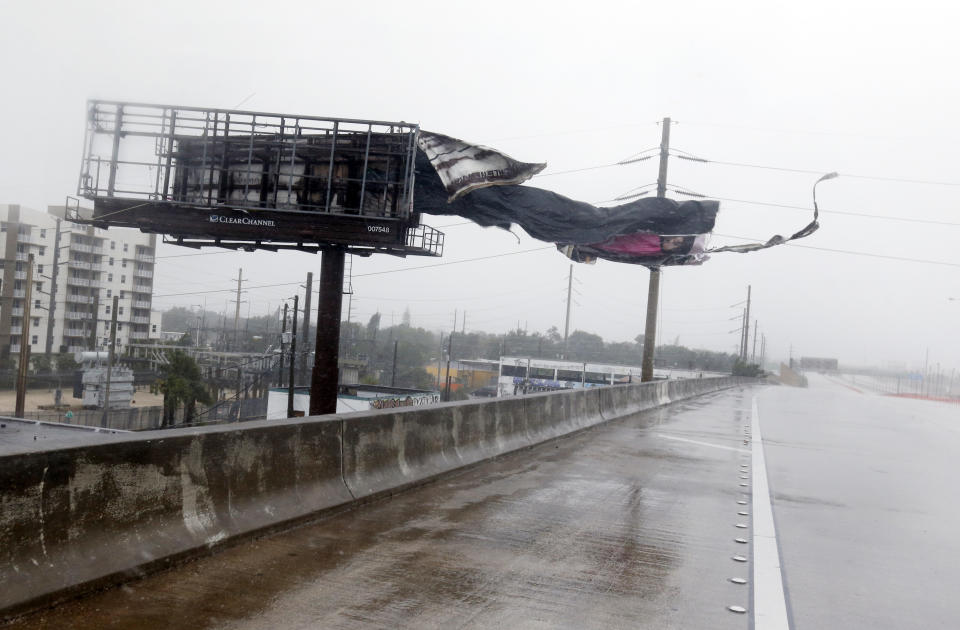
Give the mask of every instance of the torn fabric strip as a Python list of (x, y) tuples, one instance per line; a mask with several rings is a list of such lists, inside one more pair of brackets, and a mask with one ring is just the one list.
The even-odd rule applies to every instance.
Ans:
[(494, 149), (480, 145), (475, 145), (444, 135), (420, 130), (417, 146), (430, 162), (448, 194), (448, 201), (451, 202), (464, 195), (479, 188), (495, 185), (509, 185), (522, 183), (545, 168), (545, 163), (525, 163), (517, 161)]

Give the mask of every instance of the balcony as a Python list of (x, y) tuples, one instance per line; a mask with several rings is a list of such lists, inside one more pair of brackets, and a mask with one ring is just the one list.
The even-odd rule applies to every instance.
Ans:
[(153, 271), (147, 270), (135, 269), (133, 273), (134, 277), (139, 277), (151, 279), (153, 278)]
[(129, 338), (132, 340), (145, 340), (149, 339), (149, 333), (145, 332), (141, 332), (131, 331), (129, 334)]
[(74, 312), (69, 311), (64, 314), (65, 319), (70, 320), (76, 321), (83, 320), (93, 320), (94, 317), (92, 313), (72, 311)]
[(23, 331), (22, 326), (12, 326), (10, 329), (10, 335), (18, 336), (22, 334)]
[(154, 254), (146, 254), (138, 252), (135, 256), (135, 260), (139, 262), (151, 263), (151, 264), (155, 262), (155, 258)]
[(19, 353), (21, 348), (19, 344), (15, 345), (10, 345), (10, 350), (11, 354), (17, 354)]
[(95, 246), (73, 242), (70, 245), (70, 249), (77, 252), (93, 254), (101, 254), (102, 256), (104, 249), (100, 246)]
[(72, 354), (77, 354), (75, 353), (83, 352), (87, 350), (85, 346), (68, 346), (67, 351)]
[(27, 271), (15, 271), (14, 278), (17, 280), (25, 280), (27, 275)]
[(131, 317), (129, 321), (134, 324), (138, 324), (149, 325), (151, 321), (149, 317), (139, 317), (135, 316)]
[(133, 308), (142, 309), (151, 309), (151, 302), (149, 301), (135, 300), (131, 302)]
[(25, 262), (29, 260), (29, 254), (24, 252), (17, 252), (15, 255), (15, 260)]
[(24, 315), (24, 310), (21, 306), (21, 308), (12, 308), (11, 311), (11, 315), (14, 317), (23, 317)]
[(68, 267), (73, 268), (87, 270), (99, 270), (100, 264), (83, 261), (75, 260), (72, 259), (68, 261)]
[(96, 299), (92, 296), (80, 295), (68, 294), (65, 298), (67, 302), (72, 303), (87, 304), (91, 304), (95, 303)]
[(26, 297), (26, 293), (24, 289), (17, 289), (13, 290), (13, 297), (16, 298), (24, 298)]

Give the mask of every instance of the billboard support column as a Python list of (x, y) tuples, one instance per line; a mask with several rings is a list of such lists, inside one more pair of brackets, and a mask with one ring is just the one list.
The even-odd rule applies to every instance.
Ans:
[(312, 374), (309, 415), (331, 414), (336, 412), (339, 370), (338, 370), (340, 326), (345, 259), (345, 251), (341, 248), (328, 248), (323, 250), (319, 286), (319, 305), (316, 332), (315, 356)]

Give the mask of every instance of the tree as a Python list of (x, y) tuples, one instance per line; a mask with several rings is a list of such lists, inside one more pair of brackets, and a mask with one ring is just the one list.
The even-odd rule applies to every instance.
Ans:
[(161, 378), (155, 383), (155, 389), (164, 395), (162, 426), (170, 426), (174, 424), (176, 411), (182, 404), (184, 407), (184, 423), (191, 422), (196, 414), (196, 403), (211, 404), (212, 400), (209, 392), (201, 381), (202, 376), (199, 368), (193, 358), (182, 351), (176, 350), (167, 354), (168, 363), (160, 367)]

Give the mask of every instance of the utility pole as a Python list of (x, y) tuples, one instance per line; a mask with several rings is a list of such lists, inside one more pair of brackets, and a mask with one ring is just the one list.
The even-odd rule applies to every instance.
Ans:
[(757, 344), (758, 324), (757, 320), (754, 320), (754, 333), (751, 360), (752, 363), (756, 363), (756, 348)]
[(24, 304), (21, 328), (19, 361), (18, 365), (17, 386), (15, 405), (15, 417), (24, 418), (27, 373), (30, 353), (30, 330), (34, 257), (33, 254), (28, 254)]
[(444, 401), (450, 401), (450, 386), (451, 382), (450, 367), (452, 356), (452, 341), (454, 334), (452, 331), (448, 339), (448, 348), (446, 369), (445, 388)]
[[(91, 313), (93, 322), (92, 323), (92, 330), (89, 336), (89, 350), (96, 351), (98, 345), (97, 341), (98, 337), (99, 309), (99, 298), (100, 292), (98, 290), (93, 292), (94, 296), (93, 308)], [(86, 319), (83, 321), (85, 322), (84, 326), (86, 327)]]
[[(436, 386), (439, 391), (440, 388), (440, 382), (442, 367), (442, 363), (444, 343), (444, 334), (441, 330), (440, 342), (440, 346), (438, 356)], [(501, 355), (502, 353), (502, 346), (501, 348)]]
[(56, 299), (58, 271), (60, 253), (61, 231), (61, 221), (58, 217), (56, 220), (56, 228), (53, 255), (53, 264), (51, 272), (51, 276), (50, 301), (48, 310), (47, 327), (47, 334), (45, 346), (45, 353), (49, 358), (52, 354), (53, 348), (53, 340)]
[(573, 265), (572, 262), (569, 267), (568, 280), (568, 287), (566, 308), (565, 325), (563, 344), (563, 359), (567, 359), (567, 346), (569, 333), (570, 313), (571, 309), (572, 293)]
[(303, 331), (302, 335), (304, 340), (303, 349), (304, 347), (303, 355), (300, 364), (301, 365), (300, 382), (303, 383), (307, 382), (310, 336), (310, 330), (312, 299), (313, 273), (308, 271), (306, 280), (304, 310)]
[(296, 352), (297, 323), (298, 317), (298, 300), (299, 296), (295, 294), (294, 298), (292, 330), (290, 348), (289, 380), (287, 418), (294, 417), (294, 398), (295, 376)]
[(118, 296), (114, 294), (112, 303), (110, 341), (106, 381), (104, 393), (104, 406), (101, 427), (108, 427), (108, 419), (112, 374), (112, 370), (115, 354), (117, 324)]
[[(659, 293), (660, 272), (659, 268), (652, 268), (650, 271), (648, 291), (646, 321), (642, 362), (641, 382), (653, 381), (654, 367), (654, 359), (657, 324), (657, 313)], [(660, 152), (659, 170), (657, 184), (657, 198), (666, 198), (666, 183), (669, 152), (669, 143), (671, 119), (667, 116), (662, 123), (662, 134)]]
[(234, 350), (239, 350), (238, 326), (239, 322), (241, 298), (242, 286), (242, 268), (240, 268), (238, 274), (237, 285), (236, 308), (235, 312), (234, 331), (233, 339), (234, 343)]
[(748, 284), (748, 293), (744, 321), (744, 342), (741, 356), (744, 363), (746, 363), (748, 355), (749, 334), (750, 328), (751, 292), (752, 287)]
[(395, 382), (397, 362), (398, 346), (398, 340), (394, 340), (394, 346), (393, 359), (391, 377), (391, 387), (395, 387)]
[(287, 329), (288, 309), (288, 305), (284, 303), (282, 319), (282, 326), (280, 342), (279, 381), (278, 386), (283, 388), (284, 382), (285, 350), (285, 337)]

